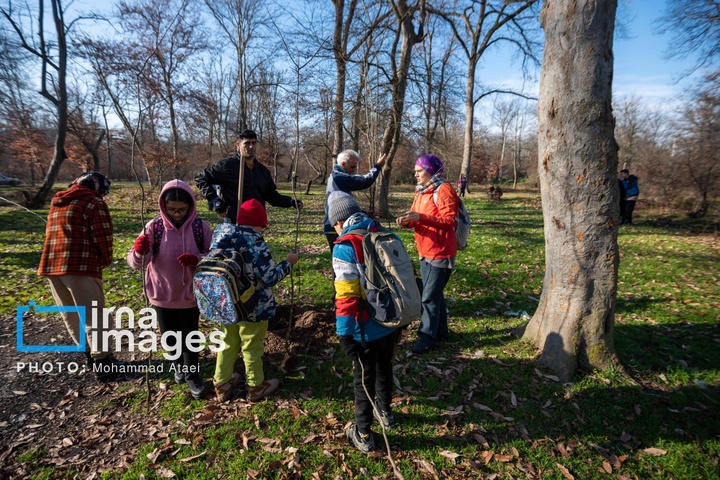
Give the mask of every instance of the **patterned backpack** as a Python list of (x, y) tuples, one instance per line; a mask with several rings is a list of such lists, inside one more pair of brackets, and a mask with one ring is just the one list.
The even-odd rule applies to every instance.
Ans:
[(246, 262), (243, 255), (247, 250), (217, 249), (201, 260), (196, 267), (193, 279), (193, 290), (200, 313), (203, 317), (212, 322), (229, 325), (241, 322), (254, 322), (254, 310), (258, 302), (258, 289), (254, 282), (254, 276), (251, 264)]

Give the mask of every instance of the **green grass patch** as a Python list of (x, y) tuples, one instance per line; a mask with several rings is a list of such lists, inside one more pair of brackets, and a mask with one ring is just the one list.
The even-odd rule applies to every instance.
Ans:
[[(468, 249), (458, 254), (457, 267), (446, 290), (452, 335), (443, 348), (421, 357), (409, 353), (415, 332), (406, 331), (398, 353), (395, 413), (399, 427), (388, 434), (395, 460), (406, 479), (440, 478), (566, 478), (564, 471), (579, 479), (632, 478), (719, 478), (720, 453), (720, 244), (706, 224), (639, 209), (637, 225), (619, 230), (620, 260), (614, 344), (630, 378), (620, 368), (585, 373), (563, 386), (535, 367), (536, 349), (511, 334), (523, 324), (522, 313), (534, 314), (541, 291), (545, 267), (542, 215), (537, 192), (506, 192), (501, 202), (491, 202), (477, 193), (465, 198), (473, 223)], [(284, 374), (266, 362), (266, 375), (283, 376), (284, 385), (274, 399), (237, 410), (235, 416), (212, 421), (212, 403), (190, 400), (185, 386), (171, 386), (173, 392), (155, 413), (169, 424), (170, 441), (141, 445), (128, 471), (104, 473), (103, 478), (160, 478), (170, 471), (180, 478), (311, 478), (392, 477), (388, 462), (381, 455), (370, 459), (347, 444), (343, 427), (353, 419), (351, 367), (334, 341), (325, 346), (336, 351), (329, 359), (312, 352), (300, 359), (292, 370)], [(297, 247), (302, 257), (293, 274), (295, 302), (328, 306), (332, 297), (330, 257), (321, 228), (324, 193), (318, 187), (302, 199), (306, 206), (296, 232), (294, 210), (269, 207), (270, 226), (265, 235), (276, 260)], [(35, 275), (45, 225), (35, 216), (0, 206), (0, 221), (6, 226), (0, 233), (0, 282), (7, 293), (0, 304), (3, 316), (13, 316), (15, 306), (33, 299), (41, 304), (53, 304), (46, 282)], [(126, 265), (124, 257), (142, 226), (135, 188), (120, 185), (108, 198), (116, 229), (116, 259), (104, 276), (108, 305), (143, 307), (141, 276)], [(389, 202), (394, 216), (407, 209), (412, 199), (411, 187), (394, 187)], [(125, 406), (144, 409), (144, 392), (139, 389), (125, 396)], [(291, 299), (289, 278), (275, 289), (280, 304)], [(400, 231), (400, 235), (413, 253), (412, 232)], [(41, 461), (42, 454), (25, 453), (22, 462)], [(202, 216), (215, 225), (217, 220), (199, 204)], [(375, 444), (384, 445), (376, 424)], [(212, 370), (206, 367), (205, 379), (211, 381)], [(368, 208), (366, 196), (360, 195), (363, 206)]]

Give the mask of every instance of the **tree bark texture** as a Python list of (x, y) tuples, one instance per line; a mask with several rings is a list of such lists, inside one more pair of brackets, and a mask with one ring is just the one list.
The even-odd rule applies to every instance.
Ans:
[(606, 367), (616, 362), (613, 338), (618, 265), (619, 261), (617, 240), (619, 212), (616, 170), (618, 161), (611, 102), (613, 63), (612, 43), (617, 0), (555, 0), (544, 4), (541, 15), (545, 39), (538, 110), (539, 174), (543, 210), (546, 253), (546, 269), (539, 307), (525, 329), (524, 338), (533, 341), (541, 351), (539, 362), (550, 369), (563, 381), (570, 380), (577, 368), (588, 370)]

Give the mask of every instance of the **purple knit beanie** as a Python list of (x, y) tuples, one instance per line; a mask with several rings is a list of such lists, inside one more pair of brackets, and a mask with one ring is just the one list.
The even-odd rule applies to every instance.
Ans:
[(431, 175), (435, 175), (444, 172), (444, 166), (442, 162), (436, 155), (432, 154), (427, 154), (418, 158), (415, 164), (417, 166), (419, 166), (425, 170)]

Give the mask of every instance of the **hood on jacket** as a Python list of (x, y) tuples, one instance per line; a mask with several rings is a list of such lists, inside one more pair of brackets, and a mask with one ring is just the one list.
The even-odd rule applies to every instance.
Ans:
[(186, 183), (179, 179), (175, 179), (166, 183), (163, 187), (158, 198), (158, 202), (161, 217), (166, 228), (175, 228), (171, 219), (167, 212), (165, 203), (163, 200), (163, 195), (169, 190), (177, 188), (182, 190), (188, 193), (191, 200), (186, 218), (183, 227), (187, 224), (192, 222), (192, 220), (196, 215), (196, 204), (195, 195), (190, 186)]
[(72, 201), (79, 198), (88, 197), (94, 197), (99, 199), (103, 199), (98, 192), (86, 187), (77, 185), (72, 185), (69, 189), (57, 192), (54, 196), (51, 203), (55, 206), (61, 206), (69, 204)]
[(344, 227), (339, 237), (341, 237), (345, 235), (349, 232), (353, 230), (358, 230), (377, 231), (377, 222), (361, 213), (360, 215), (364, 216), (365, 218), (358, 222), (347, 226), (347, 220), (343, 227)]

